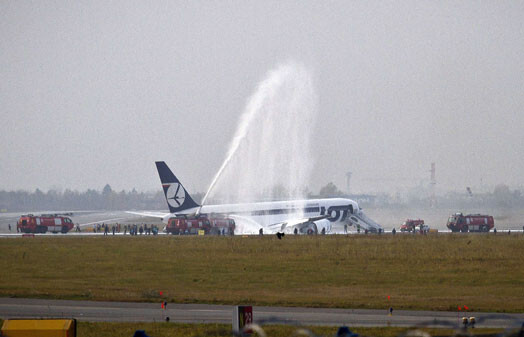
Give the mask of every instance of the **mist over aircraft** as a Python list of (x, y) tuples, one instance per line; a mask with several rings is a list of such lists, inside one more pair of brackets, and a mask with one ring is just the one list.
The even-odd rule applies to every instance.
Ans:
[(164, 161), (157, 161), (156, 165), (170, 213), (144, 212), (128, 212), (134, 214), (161, 218), (165, 224), (170, 218), (183, 215), (188, 216), (226, 216), (234, 220), (236, 224), (235, 234), (252, 234), (259, 233), (260, 229), (265, 233), (325, 234), (334, 233), (336, 228), (344, 228), (344, 226), (360, 226), (361, 230), (377, 231), (383, 229), (380, 225), (369, 218), (364, 214), (356, 201), (343, 198), (334, 198), (295, 200), (213, 205), (198, 205)]

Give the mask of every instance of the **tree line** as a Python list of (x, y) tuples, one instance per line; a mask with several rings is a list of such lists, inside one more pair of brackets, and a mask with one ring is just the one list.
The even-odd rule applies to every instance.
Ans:
[(83, 210), (115, 210), (148, 209), (152, 210), (165, 209), (165, 198), (162, 191), (151, 193), (138, 192), (134, 189), (130, 191), (121, 190), (120, 192), (114, 191), (108, 183), (102, 190), (89, 189), (83, 192), (75, 191), (67, 189), (63, 191), (50, 190), (46, 192), (37, 189), (33, 192), (23, 191), (0, 191), (0, 210), (4, 212), (21, 211), (50, 211)]
[[(166, 210), (167, 207), (162, 189), (155, 192), (139, 192), (134, 189), (130, 191), (123, 190), (119, 192), (113, 190), (107, 183), (102, 190), (89, 189), (83, 192), (75, 191), (68, 189), (61, 191), (51, 190), (44, 192), (37, 188), (34, 192), (24, 191), (0, 191), (0, 212), (31, 211), (106, 210)], [(357, 195), (348, 195), (339, 190), (336, 185), (331, 182), (320, 188), (318, 195), (308, 192), (304, 195), (308, 198), (346, 197), (358, 201), (360, 205), (366, 208), (373, 207), (412, 207), (427, 208), (432, 202), (435, 207), (464, 209), (477, 208), (519, 208), (524, 207), (524, 194), (518, 189), (511, 190), (507, 185), (497, 185), (491, 192), (477, 193), (472, 193), (471, 190), (462, 192), (450, 192), (437, 196), (435, 200), (430, 200), (431, 196), (428, 190), (419, 190), (401, 196), (397, 194)], [(291, 199), (291, 195), (280, 186), (276, 186), (272, 194), (275, 200)], [(193, 198), (198, 204), (203, 197), (203, 193), (192, 193)], [(209, 204), (218, 200), (209, 199)]]

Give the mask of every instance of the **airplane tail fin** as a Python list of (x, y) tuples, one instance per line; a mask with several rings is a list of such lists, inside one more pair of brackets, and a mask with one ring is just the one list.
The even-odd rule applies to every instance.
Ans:
[(169, 168), (163, 160), (155, 162), (169, 209), (171, 213), (181, 212), (182, 211), (199, 206), (192, 198)]

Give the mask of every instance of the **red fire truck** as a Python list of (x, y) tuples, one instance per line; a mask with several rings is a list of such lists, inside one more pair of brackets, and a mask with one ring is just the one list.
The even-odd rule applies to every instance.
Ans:
[(474, 214), (464, 215), (461, 213), (455, 213), (448, 218), (447, 227), (453, 232), (489, 232), (494, 226), (494, 221), (493, 217), (488, 215)]
[(179, 216), (170, 218), (165, 229), (167, 233), (170, 233), (176, 235), (197, 235), (199, 230), (203, 230), (205, 234), (211, 234), (218, 235), (223, 234), (232, 235), (234, 234), (235, 224), (234, 220), (226, 217), (209, 217), (205, 215), (202, 215), (197, 217)]
[(422, 228), (423, 223), (424, 225), (424, 220), (418, 219), (407, 219), (400, 227), (400, 231), (403, 232), (413, 232), (415, 231), (417, 226), (419, 226), (419, 228)]
[(43, 214), (39, 216), (36, 216), (32, 214), (22, 215), (19, 219), (17, 223), (17, 227), (20, 232), (25, 233), (44, 233), (48, 232), (59, 233), (57, 232), (66, 233), (72, 229), (73, 229), (74, 225), (72, 221), (69, 217), (59, 214)]

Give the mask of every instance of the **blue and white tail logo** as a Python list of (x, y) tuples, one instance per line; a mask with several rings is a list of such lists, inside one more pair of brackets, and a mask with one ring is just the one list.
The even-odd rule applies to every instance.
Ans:
[(180, 207), (184, 204), (185, 196), (186, 194), (184, 189), (180, 183), (174, 183), (170, 184), (167, 184), (163, 186), (168, 186), (166, 193), (166, 198), (168, 202), (169, 205), (176, 208)]
[(187, 192), (183, 186), (166, 164), (162, 161), (163, 162), (156, 162), (156, 164), (159, 175), (163, 188), (163, 189), (170, 212), (173, 213), (180, 212), (188, 209), (197, 207), (199, 206), (192, 198)]

